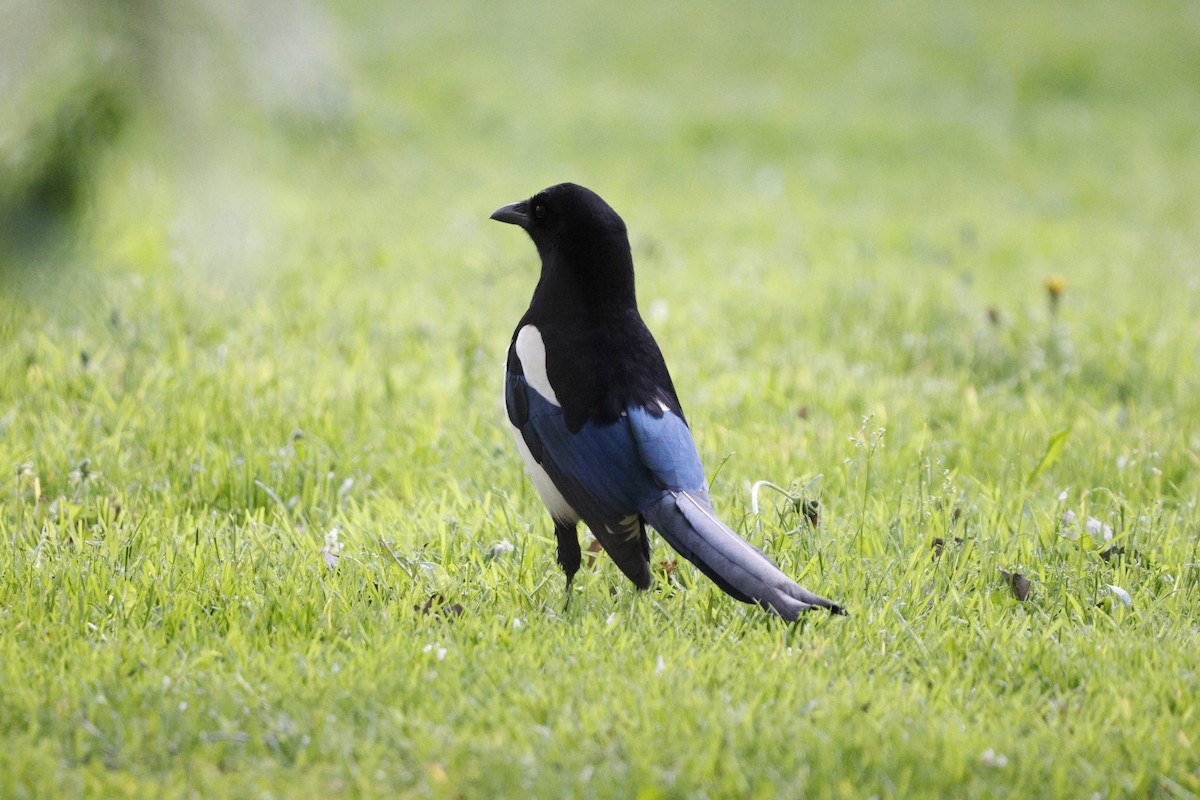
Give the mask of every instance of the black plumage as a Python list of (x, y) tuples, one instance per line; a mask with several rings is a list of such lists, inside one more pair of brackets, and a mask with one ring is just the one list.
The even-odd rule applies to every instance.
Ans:
[(581, 518), (625, 574), (641, 589), (650, 585), (649, 546), (644, 527), (648, 522), (680, 553), (737, 600), (757, 603), (789, 620), (818, 605), (842, 614), (841, 607), (794, 584), (771, 560), (718, 520), (709, 500), (703, 469), (663, 356), (637, 310), (632, 255), (624, 222), (606, 202), (585, 187), (567, 183), (551, 187), (526, 200), (499, 208), (491, 218), (523, 227), (535, 243), (543, 265), (530, 305), (514, 331), (507, 356), (505, 390), (508, 415), (532, 478), (554, 521), (560, 563), (570, 583), (581, 562), (576, 527)]

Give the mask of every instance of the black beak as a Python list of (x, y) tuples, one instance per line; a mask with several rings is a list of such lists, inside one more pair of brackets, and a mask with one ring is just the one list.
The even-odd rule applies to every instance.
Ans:
[(510, 204), (497, 209), (490, 216), (491, 219), (520, 226), (524, 229), (527, 229), (530, 221), (528, 201), (521, 201), (516, 203)]

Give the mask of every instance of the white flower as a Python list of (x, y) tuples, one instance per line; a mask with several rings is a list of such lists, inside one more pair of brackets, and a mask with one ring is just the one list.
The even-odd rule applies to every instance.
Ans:
[(342, 548), (342, 544), (339, 541), (339, 529), (335, 527), (329, 530), (325, 535), (325, 551), (334, 556), (338, 556)]
[(342, 544), (338, 541), (339, 529), (335, 527), (329, 530), (325, 535), (325, 544), (321, 551), (324, 561), (329, 569), (335, 569), (339, 561)]
[(1093, 517), (1088, 517), (1086, 524), (1086, 530), (1088, 534), (1094, 538), (1102, 537), (1105, 542), (1110, 541), (1113, 537), (1114, 533), (1112, 528)]
[(1008, 760), (1006, 756), (1001, 753), (997, 753), (992, 749), (988, 747), (981, 755), (981, 759), (984, 765), (989, 767), (1002, 768), (1007, 766)]
[(655, 676), (661, 675), (666, 671), (665, 662), (663, 657), (661, 654), (657, 656), (655, 671)]
[(1058, 502), (1064, 502), (1068, 499), (1069, 493), (1069, 489), (1064, 489), (1058, 496)]
[(1076, 514), (1072, 510), (1068, 509), (1063, 512), (1060, 520), (1059, 535), (1070, 540), (1076, 540), (1080, 537), (1076, 526), (1077, 520)]
[(503, 539), (492, 546), (488, 554), (490, 558), (496, 558), (505, 555), (514, 551), (514, 546), (508, 539)]

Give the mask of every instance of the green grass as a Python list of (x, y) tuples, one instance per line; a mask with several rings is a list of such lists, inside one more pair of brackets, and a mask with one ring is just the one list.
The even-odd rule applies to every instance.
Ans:
[[(72, 248), (25, 252), (0, 278), (0, 796), (827, 797), (1200, 796), (1200, 509), (1200, 159), (1200, 16), (1190, 3), (981, 4), (638, 7), (609, 3), (380, 8), (348, 3), (315, 20), (329, 34), (312, 96), (273, 103), (227, 57), (213, 74), (180, 69), (98, 154)], [(536, 281), (535, 252), (519, 231), (487, 221), (491, 209), (568, 178), (596, 188), (624, 215), (632, 234), (642, 307), (668, 358), (723, 516), (810, 588), (847, 605), (848, 619), (815, 614), (793, 627), (726, 598), (686, 563), (639, 594), (603, 556), (581, 574), (567, 612), (549, 525), (505, 429), (500, 390), (503, 349)], [(789, 500), (765, 490), (752, 516), (750, 485), (765, 479), (822, 504), (817, 530)], [(344, 548), (334, 570), (320, 552), (331, 530)], [(1031, 587), (1019, 601), (1000, 570), (1023, 573)], [(1053, 275), (1067, 288), (1052, 306), (1044, 281)], [(655, 539), (655, 563), (674, 555)]]

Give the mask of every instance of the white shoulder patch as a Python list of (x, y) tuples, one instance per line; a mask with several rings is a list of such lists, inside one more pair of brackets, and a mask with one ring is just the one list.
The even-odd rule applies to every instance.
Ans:
[(556, 406), (561, 406), (547, 375), (545, 346), (540, 333), (534, 325), (525, 325), (519, 330), (515, 343), (515, 352), (521, 364), (527, 383), (536, 391)]

